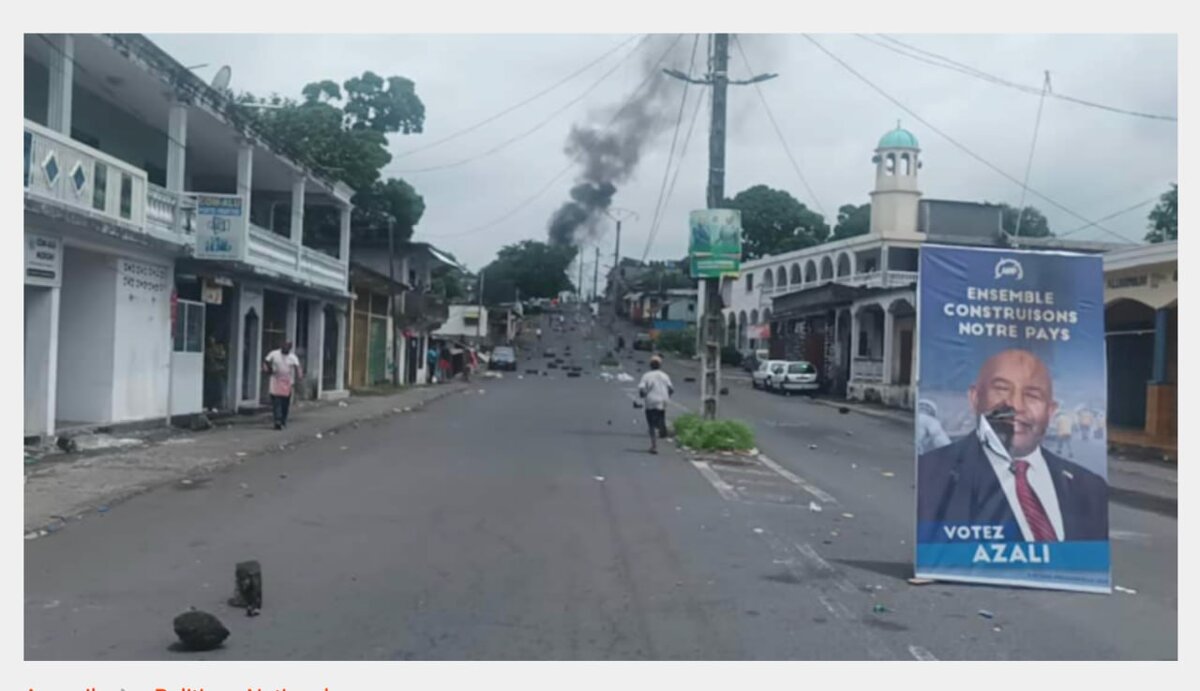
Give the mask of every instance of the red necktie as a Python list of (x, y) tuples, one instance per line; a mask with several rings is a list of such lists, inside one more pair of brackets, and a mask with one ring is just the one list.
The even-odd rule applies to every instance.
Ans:
[(1013, 464), (1014, 473), (1016, 478), (1016, 488), (1020, 506), (1032, 533), (1035, 542), (1053, 542), (1058, 540), (1051, 522), (1047, 515), (1041, 502), (1028, 480), (1027, 474), (1031, 463), (1025, 460), (1016, 460)]

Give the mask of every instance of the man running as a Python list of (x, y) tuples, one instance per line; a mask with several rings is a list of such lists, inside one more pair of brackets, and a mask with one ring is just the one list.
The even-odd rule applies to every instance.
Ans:
[(643, 375), (639, 384), (639, 396), (645, 400), (645, 416), (649, 430), (651, 445), (649, 452), (657, 455), (657, 448), (656, 429), (660, 436), (665, 438), (667, 434), (665, 415), (667, 405), (673, 392), (673, 387), (669, 376), (661, 370), (662, 360), (657, 356), (653, 356), (649, 362), (651, 370)]

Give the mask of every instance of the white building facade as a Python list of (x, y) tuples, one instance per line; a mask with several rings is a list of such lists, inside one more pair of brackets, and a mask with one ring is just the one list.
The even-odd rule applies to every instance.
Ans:
[[(309, 378), (303, 388), (311, 395), (341, 395), (345, 379), (344, 344), (346, 320), (351, 189), (319, 178), (277, 153), (238, 119), (225, 95), (209, 87), (141, 35), (25, 35), (24, 197), (25, 201), (25, 436), (50, 437), (62, 430), (261, 405), (267, 398), (261, 358), (285, 339), (294, 341)], [(316, 218), (305, 220), (314, 211), (325, 223), (323, 247)]]

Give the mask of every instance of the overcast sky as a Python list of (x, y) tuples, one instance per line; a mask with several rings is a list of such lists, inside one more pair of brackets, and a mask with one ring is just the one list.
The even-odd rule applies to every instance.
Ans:
[[(566, 200), (575, 171), (561, 177), (535, 200), (498, 224), (464, 235), (508, 213), (542, 189), (569, 163), (562, 149), (572, 123), (595, 122), (605, 110), (621, 103), (644, 78), (644, 60), (660, 42), (626, 42), (635, 35), (375, 35), (150, 35), (185, 65), (209, 64), (194, 71), (208, 80), (222, 63), (232, 66), (232, 89), (296, 96), (306, 82), (329, 78), (342, 81), (365, 70), (411, 78), (427, 110), (424, 134), (392, 137), (389, 174), (407, 179), (425, 199), (426, 211), (415, 236), (454, 252), (472, 270), (488, 262), (501, 246), (528, 238), (545, 239), (548, 217)], [(918, 137), (925, 158), (919, 185), (926, 198), (1019, 203), (1021, 189), (902, 110), (799, 35), (755, 35), (743, 40), (746, 55), (756, 71), (780, 74), (760, 87), (813, 193), (805, 189), (752, 86), (730, 87), (726, 195), (759, 183), (786, 190), (833, 222), (839, 205), (866, 203), (874, 181), (871, 157), (880, 136), (900, 122)], [(1040, 89), (1044, 70), (1049, 70), (1054, 93), (1138, 112), (1175, 116), (1177, 108), (1177, 39), (1164, 35), (944, 35), (893, 35), (902, 42), (1010, 81)], [(1048, 97), (1044, 107), (1028, 186), (1091, 221), (1162, 194), (1177, 177), (1177, 123), (1133, 117)], [(895, 99), (983, 159), (1018, 179), (1024, 176), (1040, 97), (910, 58), (854, 35), (817, 35), (826, 48)], [(623, 224), (622, 255), (640, 258), (645, 250), (680, 105), (675, 95), (662, 132), (646, 147), (633, 178), (618, 190), (613, 205), (637, 213), (640, 219)], [(707, 162), (707, 107), (704, 103), (649, 258), (677, 258), (686, 254), (686, 213), (704, 206)], [(455, 140), (405, 157), (403, 153), (464, 129), (548, 87), (615, 48), (604, 60), (541, 98)], [(1101, 224), (1131, 240), (1142, 240), (1151, 203)], [(1059, 235), (1086, 223), (1030, 193), (1025, 202), (1041, 209)], [(467, 164), (429, 172), (407, 172), (471, 159), (531, 129), (577, 98), (575, 103), (528, 136)], [(666, 64), (684, 69), (694, 40), (689, 34), (677, 43)], [(677, 147), (678, 157), (700, 88), (691, 87)], [(750, 73), (736, 47), (731, 49), (731, 77), (744, 78)], [(1094, 227), (1071, 237), (1113, 241), (1109, 234)], [(601, 238), (602, 263), (611, 262), (613, 233)], [(704, 39), (700, 40), (696, 71), (703, 72)]]

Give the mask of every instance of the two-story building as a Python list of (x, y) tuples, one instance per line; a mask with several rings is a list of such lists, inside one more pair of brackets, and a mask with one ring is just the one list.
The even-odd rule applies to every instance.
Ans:
[(915, 377), (916, 286), (921, 245), (926, 242), (991, 246), (1016, 246), (1092, 252), (1111, 250), (1114, 244), (1014, 238), (1004, 232), (1000, 205), (923, 198), (918, 183), (923, 160), (916, 136), (899, 127), (883, 135), (874, 152), (875, 184), (872, 197), (869, 233), (743, 263), (739, 278), (722, 286), (727, 345), (746, 351), (766, 347), (770, 357), (812, 361), (828, 393), (912, 409)]
[(295, 342), (311, 395), (344, 396), (351, 199), (354, 190), (316, 175), (282, 155), (248, 125), (225, 93), (209, 86), (142, 35), (26, 35), (24, 45), (25, 353), (26, 436), (47, 437), (64, 428), (91, 426), (261, 405), (268, 393), (260, 363), (267, 352), (286, 339)]

